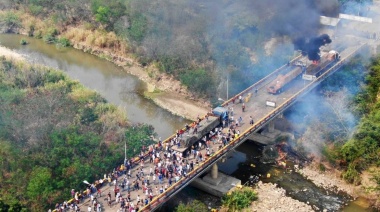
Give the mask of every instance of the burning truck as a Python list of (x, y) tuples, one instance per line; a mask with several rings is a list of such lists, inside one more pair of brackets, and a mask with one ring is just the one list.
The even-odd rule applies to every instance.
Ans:
[(317, 78), (326, 70), (334, 64), (335, 64), (335, 62), (340, 60), (340, 55), (337, 51), (333, 50), (330, 51), (322, 55), (321, 59), (318, 61), (313, 61), (313, 63), (307, 67), (306, 71), (303, 73), (302, 77), (304, 80), (308, 80), (311, 81)]
[(302, 55), (306, 56), (307, 54), (309, 60), (313, 63), (307, 66), (301, 62), (298, 61), (291, 65), (295, 67), (286, 73), (278, 75), (268, 86), (267, 89), (268, 93), (273, 94), (278, 94), (282, 92), (288, 84), (301, 75), (304, 80), (313, 80), (317, 78), (332, 65), (337, 61), (340, 60), (340, 54), (336, 51), (333, 50), (327, 53), (320, 53), (320, 47), (327, 44), (331, 43), (331, 40), (327, 34), (307, 40), (303, 39), (305, 38), (295, 40), (294, 43), (296, 49), (301, 51)]
[(270, 83), (267, 88), (268, 93), (273, 94), (277, 94), (281, 93), (288, 84), (302, 74), (302, 79), (311, 81), (319, 77), (325, 71), (335, 63), (335, 62), (340, 60), (340, 54), (336, 51), (332, 50), (327, 53), (322, 54), (322, 56), (319, 61), (313, 61), (310, 65), (306, 66), (301, 62), (297, 62), (293, 65), (295, 66), (292, 70), (285, 74), (281, 74), (277, 76), (275, 80)]

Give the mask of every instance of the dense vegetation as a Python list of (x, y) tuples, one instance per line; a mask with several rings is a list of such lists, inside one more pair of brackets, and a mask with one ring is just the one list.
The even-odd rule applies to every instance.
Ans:
[(91, 182), (100, 178), (122, 162), (124, 158), (124, 142), (128, 140), (128, 157), (133, 157), (142, 145), (149, 145), (152, 141), (150, 136), (154, 134), (152, 127), (145, 125), (130, 126), (124, 113), (116, 107), (109, 104), (98, 94), (85, 88), (76, 81), (71, 80), (63, 73), (46, 67), (32, 66), (22, 62), (15, 62), (0, 57), (0, 183), (1, 208), (25, 206), (33, 211), (44, 211), (56, 203), (68, 199), (71, 188), (84, 189), (83, 179)]
[(344, 174), (343, 177), (350, 182), (358, 184), (360, 183), (360, 172), (367, 169), (372, 165), (379, 166), (380, 158), (379, 151), (380, 153), (380, 124), (379, 126), (380, 108), (379, 92), (380, 86), (380, 58), (375, 58), (369, 68), (369, 72), (365, 79), (365, 86), (356, 97), (355, 100), (357, 113), (362, 117), (355, 133), (351, 139), (339, 148), (341, 156), (347, 164), (347, 170)]
[[(339, 11), (339, 1), (343, 6), (352, 1), (309, 0), (302, 2), (297, 1), (287, 2), (276, 0), (271, 0), (266, 2), (248, 1), (243, 0), (235, 1), (229, 0), (221, 2), (217, 0), (208, 1), (170, 0), (151, 1), (147, 0), (111, 0), (107, 1), (93, 0), (64, 0), (60, 1), (32, 0), (6, 0), (0, 2), (0, 8), (7, 9), (15, 9), (20, 12), (11, 11), (2, 15), (2, 25), (9, 31), (22, 31), (32, 36), (43, 38), (47, 42), (56, 42), (66, 45), (77, 43), (88, 45), (90, 49), (97, 48), (106, 49), (118, 55), (134, 55), (143, 65), (154, 64), (163, 72), (173, 75), (191, 90), (209, 97), (225, 97), (226, 82), (229, 78), (229, 89), (231, 94), (236, 93), (267, 74), (268, 72), (289, 60), (293, 53), (292, 39), (307, 36), (315, 36), (318, 30), (320, 14), (334, 16)], [(189, 78), (195, 77), (203, 80), (192, 82)]]

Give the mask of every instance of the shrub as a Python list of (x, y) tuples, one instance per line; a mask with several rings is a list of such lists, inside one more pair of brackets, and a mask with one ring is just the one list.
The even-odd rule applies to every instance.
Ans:
[(37, 30), (35, 34), (34, 33), (35, 38), (40, 39), (42, 38), (42, 31), (41, 30)]
[(141, 42), (145, 36), (145, 33), (147, 29), (147, 21), (146, 17), (141, 14), (139, 14), (132, 18), (130, 28), (129, 26), (128, 32), (128, 36), (133, 40), (137, 42)]
[(213, 91), (215, 87), (215, 83), (210, 73), (203, 69), (198, 69), (196, 70), (190, 70), (180, 75), (180, 80), (183, 84), (189, 88), (189, 90), (204, 94), (210, 94), (207, 92)]
[(2, 21), (4, 21), (6, 26), (10, 28), (17, 27), (21, 26), (21, 22), (19, 16), (16, 14), (12, 12), (8, 12), (2, 17)]
[(343, 179), (350, 183), (352, 183), (356, 185), (359, 185), (361, 181), (360, 174), (356, 169), (355, 165), (352, 162), (348, 167), (348, 168), (343, 174)]
[(24, 39), (21, 39), (20, 42), (21, 45), (25, 45), (29, 43)]
[(251, 202), (258, 199), (257, 194), (251, 187), (243, 187), (242, 189), (236, 190), (230, 193), (230, 192), (223, 196), (222, 201), (223, 206), (227, 207), (229, 212), (230, 211), (241, 211), (241, 210), (250, 206)]
[(55, 37), (50, 34), (46, 34), (48, 35), (43, 36), (43, 41), (49, 44), (54, 43), (56, 39), (55, 38)]
[(34, 24), (30, 24), (28, 28), (29, 28), (28, 32), (28, 36), (31, 37), (33, 36), (35, 29), (35, 28)]
[(58, 30), (54, 28), (49, 28), (46, 35), (43, 36), (43, 40), (47, 43), (52, 44), (50, 43), (55, 43), (57, 39), (56, 38), (57, 34), (58, 36)]
[(319, 165), (319, 169), (321, 172), (325, 172), (326, 170), (326, 168), (324, 164), (320, 163)]
[(62, 37), (60, 38), (56, 41), (56, 45), (62, 47), (67, 47), (71, 46), (71, 44), (69, 40), (69, 39)]
[(37, 16), (43, 12), (43, 7), (39, 5), (30, 4), (28, 7), (30, 12), (31, 12), (32, 15)]
[(175, 211), (178, 212), (208, 212), (209, 210), (205, 204), (200, 201), (196, 200), (193, 200), (193, 201), (186, 204), (184, 204), (181, 202), (178, 206)]

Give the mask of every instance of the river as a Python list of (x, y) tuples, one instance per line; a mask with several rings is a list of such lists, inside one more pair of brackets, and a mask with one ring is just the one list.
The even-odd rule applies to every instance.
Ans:
[[(247, 141), (235, 149), (236, 150), (229, 155), (225, 163), (218, 163), (219, 170), (242, 181), (242, 184), (247, 182), (251, 175), (260, 175), (264, 177), (259, 178), (264, 182), (276, 183), (280, 187), (286, 190), (286, 195), (303, 202), (308, 203), (322, 209), (329, 211), (360, 212), (368, 212), (372, 211), (369, 207), (369, 203), (363, 198), (359, 198), (352, 202), (350, 197), (342, 193), (337, 194), (330, 192), (318, 187), (310, 181), (306, 179), (301, 175), (295, 172), (285, 170), (269, 163), (264, 163), (261, 159), (263, 146), (259, 145), (252, 141)], [(272, 176), (268, 179), (265, 177), (268, 172)]]
[[(12, 49), (25, 56), (30, 61), (56, 68), (62, 70), (73, 79), (79, 80), (85, 86), (98, 92), (109, 102), (124, 108), (127, 113), (128, 120), (134, 123), (146, 123), (152, 125), (159, 136), (164, 139), (173, 134), (176, 130), (185, 126), (189, 121), (178, 116), (173, 115), (167, 111), (159, 107), (151, 101), (143, 97), (142, 95), (146, 88), (146, 84), (135, 77), (127, 73), (120, 67), (98, 57), (72, 48), (58, 48), (54, 45), (45, 44), (42, 39), (36, 39), (21, 35), (11, 34), (0, 34), (0, 45)], [(30, 43), (27, 45), (20, 45), (20, 39), (25, 39)]]
[[(28, 37), (22, 35), (8, 34), (0, 34), (0, 45), (16, 50), (19, 53), (25, 55), (28, 60), (53, 67), (62, 70), (68, 74), (71, 78), (79, 80), (85, 86), (98, 92), (110, 102), (125, 109), (128, 119), (134, 123), (138, 122), (151, 124), (155, 129), (159, 136), (164, 139), (186, 124), (188, 120), (182, 118), (174, 115), (159, 107), (150, 101), (144, 98), (142, 94), (146, 90), (146, 85), (134, 76), (128, 74), (119, 67), (107, 61), (94, 56), (72, 48), (58, 48), (54, 45), (48, 45), (41, 40)], [(277, 183), (286, 190), (288, 195), (303, 202), (307, 201), (321, 208), (327, 208), (331, 211), (336, 211), (343, 203), (347, 201), (346, 197), (334, 195), (326, 195), (326, 191), (317, 187), (309, 181), (295, 173), (288, 174), (281, 171), (272, 166), (262, 163), (258, 160), (261, 156), (260, 148), (252, 142), (246, 142), (231, 153), (227, 161), (219, 166), (222, 171), (235, 177), (241, 179), (243, 183), (247, 181), (250, 175), (272, 173), (273, 178), (265, 181)], [(188, 186), (163, 206), (160, 211), (172, 210), (177, 206), (180, 201), (187, 202), (193, 199), (201, 200), (211, 207), (216, 207), (221, 204), (220, 199)], [(342, 210), (348, 212), (368, 212), (367, 206), (367, 202), (361, 198), (352, 202)], [(25, 39), (30, 43), (27, 45), (20, 45), (20, 39)], [(305, 190), (309, 191), (305, 194), (298, 191)], [(295, 184), (295, 179), (297, 182), (297, 187)]]

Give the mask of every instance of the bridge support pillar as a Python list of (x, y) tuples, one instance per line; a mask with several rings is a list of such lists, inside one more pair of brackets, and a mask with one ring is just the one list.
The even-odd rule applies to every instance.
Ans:
[(218, 177), (218, 167), (216, 163), (214, 163), (211, 169), (211, 178), (213, 179), (217, 179)]

